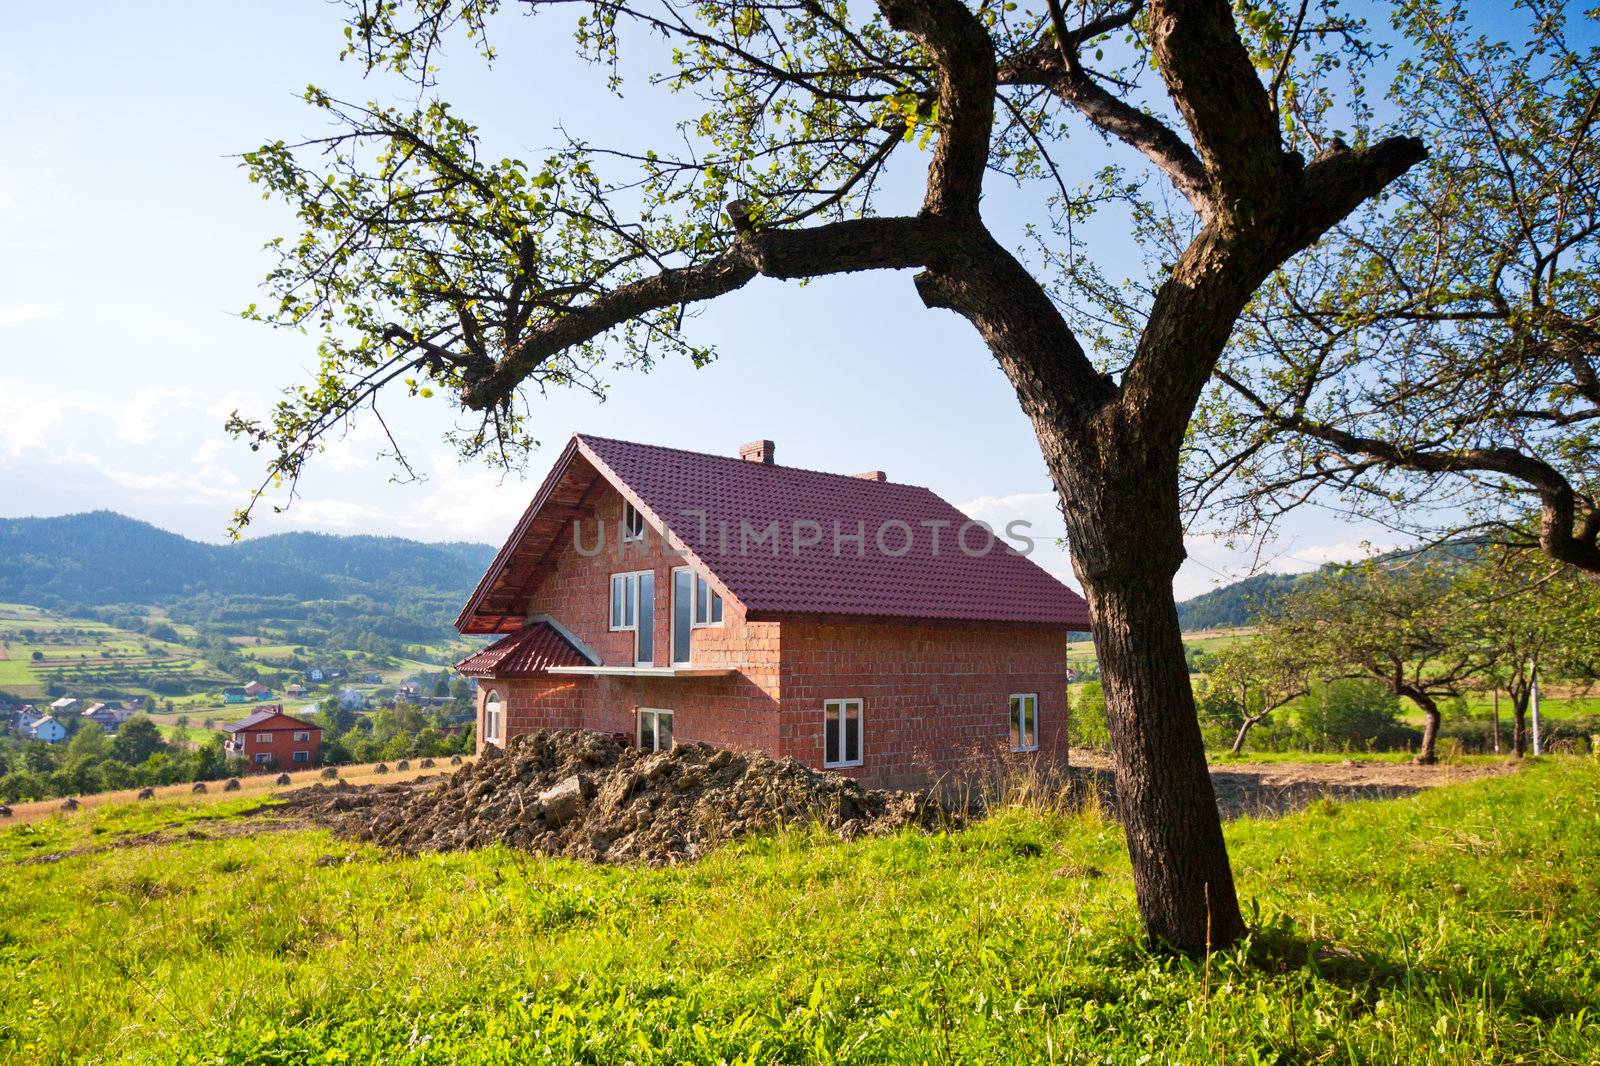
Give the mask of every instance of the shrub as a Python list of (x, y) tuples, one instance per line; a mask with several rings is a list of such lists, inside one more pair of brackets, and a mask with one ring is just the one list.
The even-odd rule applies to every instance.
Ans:
[(1314, 686), (1298, 706), (1298, 721), (1303, 739), (1310, 750), (1335, 751), (1378, 751), (1402, 749), (1414, 742), (1418, 733), (1399, 722), (1400, 700), (1379, 682), (1362, 679), (1342, 679)]
[(1069, 742), (1075, 746), (1105, 750), (1109, 747), (1109, 733), (1107, 724), (1105, 700), (1102, 683), (1096, 680), (1082, 683), (1070, 694), (1071, 704), (1069, 711)]

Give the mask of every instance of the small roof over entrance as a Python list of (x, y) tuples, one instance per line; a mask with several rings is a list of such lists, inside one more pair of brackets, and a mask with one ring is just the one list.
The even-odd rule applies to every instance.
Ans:
[(529, 624), (519, 631), (492, 644), (457, 664), (457, 670), (468, 676), (520, 677), (536, 676), (557, 668), (585, 668), (597, 666), (597, 662), (549, 623), (540, 621)]

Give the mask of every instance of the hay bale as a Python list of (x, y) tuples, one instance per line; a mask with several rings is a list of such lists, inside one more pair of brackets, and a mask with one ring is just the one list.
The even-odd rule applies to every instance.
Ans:
[(460, 754), (451, 756), (450, 765), (455, 766), (460, 766), (464, 762)]
[(7, 818), (12, 817), (12, 811), (10, 807), (0, 803), (0, 818)]
[(339, 772), (338, 768), (330, 766), (323, 769), (319, 775), (322, 780), (336, 780), (339, 776)]
[(435, 764), (432, 758), (423, 758), (419, 764), (419, 768), (424, 769), (430, 769), (434, 767)]
[(389, 767), (384, 763), (379, 762), (374, 768), (372, 772), (375, 774), (385, 774), (389, 773)]
[(279, 774), (275, 780), (276, 785), (287, 785), (293, 783), (289, 773), (285, 772)]
[(401, 772), (407, 771), (410, 769), (410, 765), (408, 761), (402, 759), (397, 762), (395, 769)]
[(206, 783), (202, 781), (198, 781), (193, 784), (191, 791), (193, 793), (204, 793), (208, 791), (208, 787)]
[(241, 784), (238, 778), (228, 778), (223, 787), (223, 791), (228, 792), (237, 791), (241, 788)]
[(61, 805), (61, 809), (68, 812), (75, 811), (80, 807), (77, 798), (69, 797)]
[(147, 786), (139, 790), (137, 797), (138, 800), (151, 800), (155, 798), (155, 789)]

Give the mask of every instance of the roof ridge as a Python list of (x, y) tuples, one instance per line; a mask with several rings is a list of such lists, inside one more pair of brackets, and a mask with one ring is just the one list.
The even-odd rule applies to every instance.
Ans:
[(854, 474), (846, 474), (804, 467), (773, 463), (758, 463), (738, 457), (672, 446), (633, 441), (587, 433), (573, 433), (574, 438), (586, 441), (595, 441), (649, 449), (655, 451), (670, 452), (702, 459), (710, 459), (739, 464), (743, 467), (772, 469), (823, 477), (842, 479), (853, 483), (881, 485), (904, 489), (913, 489), (936, 495), (930, 487), (908, 483), (865, 478)]

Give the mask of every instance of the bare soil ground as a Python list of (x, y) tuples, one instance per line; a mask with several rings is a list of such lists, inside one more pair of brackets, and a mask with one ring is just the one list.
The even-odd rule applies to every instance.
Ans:
[(852, 778), (813, 770), (793, 760), (687, 742), (657, 753), (622, 744), (605, 734), (574, 729), (526, 735), (434, 785), (397, 784), (363, 788), (316, 785), (285, 794), (282, 803), (262, 812), (268, 816), (298, 818), (329, 827), (336, 835), (409, 852), (461, 850), (499, 843), (537, 853), (606, 862), (659, 865), (690, 861), (733, 839), (787, 825), (818, 824), (844, 838), (895, 831), (908, 825), (928, 828), (960, 821), (925, 793), (868, 790)]
[[(1319, 799), (1349, 800), (1397, 798), (1429, 788), (1515, 771), (1517, 763), (1509, 759), (1501, 763), (1437, 764), (1431, 766), (1351, 759), (1340, 762), (1270, 763), (1227, 762), (1210, 766), (1219, 809), (1225, 818), (1280, 815), (1296, 811)], [(1086, 773), (1107, 798), (1114, 796), (1111, 761), (1105, 753), (1075, 748), (1069, 757), (1074, 771)]]

